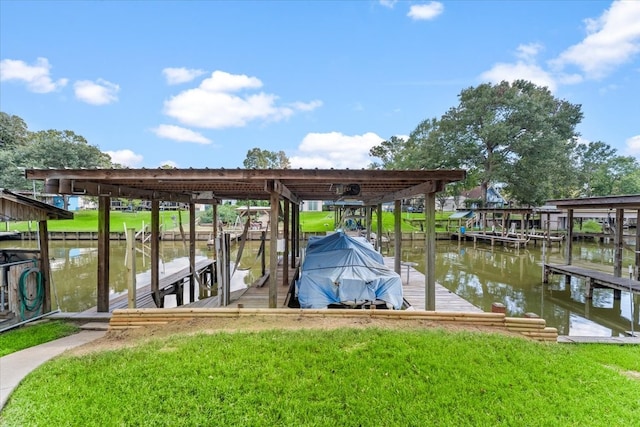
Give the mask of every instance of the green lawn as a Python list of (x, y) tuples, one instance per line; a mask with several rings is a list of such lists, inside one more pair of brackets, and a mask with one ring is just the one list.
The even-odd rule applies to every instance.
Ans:
[[(48, 221), (48, 227), (49, 231), (94, 232), (98, 231), (98, 212), (95, 210), (83, 210), (79, 211), (74, 211), (74, 220), (52, 220)], [(151, 221), (151, 213), (147, 211), (134, 212), (110, 211), (110, 230), (116, 232), (125, 231), (125, 227), (141, 230), (144, 225), (150, 225)], [(178, 213), (178, 211), (162, 211), (160, 214), (160, 222), (165, 230), (170, 230), (176, 228), (179, 224), (180, 215), (182, 216), (183, 227), (187, 228), (189, 220), (187, 212)], [(10, 222), (8, 228), (10, 230), (25, 231), (37, 229), (37, 223), (21, 222)]]
[(72, 324), (60, 321), (45, 321), (43, 322), (31, 324), (13, 329), (0, 334), (0, 357), (30, 347), (70, 335), (74, 333), (78, 332), (79, 328)]
[(640, 419), (640, 381), (628, 372), (640, 373), (640, 359), (636, 346), (572, 345), (543, 344), (502, 335), (465, 332), (451, 333), (436, 329), (403, 331), (375, 329), (273, 331), (204, 334), (158, 338), (136, 347), (95, 353), (79, 357), (64, 356), (45, 364), (28, 376), (12, 395), (0, 421), (0, 426), (59, 425), (103, 426), (108, 425), (140, 425), (365, 426), (495, 426), (632, 426)]
[[(98, 231), (98, 213), (94, 210), (84, 210), (82, 211), (74, 211), (74, 220), (54, 220), (48, 221), (48, 231), (93, 232)], [(124, 227), (141, 230), (143, 226), (151, 224), (151, 215), (149, 211), (132, 212), (112, 211), (110, 215), (110, 229), (117, 232), (124, 231)], [(325, 211), (321, 212), (300, 212), (300, 219), (302, 232), (321, 232), (330, 231), (335, 229), (333, 212)], [(188, 212), (162, 211), (160, 215), (160, 221), (164, 230), (173, 230), (179, 228), (180, 216), (184, 228), (188, 230)], [(423, 219), (425, 214), (413, 213), (402, 213), (402, 232), (421, 231), (419, 226), (413, 227), (406, 219)], [(37, 223), (21, 222), (12, 222), (7, 225), (0, 225), (0, 229), (27, 231), (37, 229)], [(392, 212), (383, 212), (383, 231), (392, 233), (394, 229), (394, 216)], [(445, 219), (452, 213), (448, 212), (444, 213), (438, 212), (435, 220)], [(377, 222), (375, 213), (373, 219), (373, 229), (375, 230)]]

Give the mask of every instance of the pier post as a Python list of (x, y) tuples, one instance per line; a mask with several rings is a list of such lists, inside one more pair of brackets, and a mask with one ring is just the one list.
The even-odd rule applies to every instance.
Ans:
[[(592, 299), (593, 297), (593, 282), (592, 278), (588, 278), (586, 281), (586, 298), (588, 299)], [(569, 277), (571, 276), (566, 276)]]
[(97, 312), (109, 312), (109, 251), (110, 243), (109, 239), (110, 205), (110, 196), (99, 196), (98, 211), (98, 250), (97, 295)]
[(127, 228), (127, 259), (126, 266), (128, 274), (127, 276), (128, 298), (128, 308), (136, 308), (136, 266), (135, 259), (136, 255), (135, 244), (135, 228)]

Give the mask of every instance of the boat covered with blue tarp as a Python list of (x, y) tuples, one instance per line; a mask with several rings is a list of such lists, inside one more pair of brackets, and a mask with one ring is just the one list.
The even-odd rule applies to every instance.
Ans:
[(400, 276), (384, 264), (383, 258), (366, 239), (348, 236), (340, 231), (324, 237), (312, 237), (309, 241), (301, 271), (300, 277), (296, 282), (296, 293), (301, 308), (361, 307), (373, 305), (394, 309), (401, 309), (403, 305), (403, 297), (402, 282)]

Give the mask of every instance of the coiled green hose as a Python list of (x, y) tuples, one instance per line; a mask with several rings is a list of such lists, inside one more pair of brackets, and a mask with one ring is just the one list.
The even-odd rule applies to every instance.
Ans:
[[(35, 266), (36, 262), (34, 259), (34, 267), (26, 269), (21, 273), (19, 280), (19, 294), (21, 303), (20, 306), (20, 314), (22, 320), (27, 320), (26, 312), (32, 312), (34, 316), (38, 314), (37, 312), (41, 307), (44, 301), (44, 289), (41, 271)], [(36, 274), (36, 295), (32, 298), (29, 297), (27, 287), (27, 278), (31, 274)]]

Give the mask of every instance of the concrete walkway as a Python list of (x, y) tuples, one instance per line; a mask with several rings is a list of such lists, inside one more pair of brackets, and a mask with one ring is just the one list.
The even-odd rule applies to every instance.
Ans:
[(62, 353), (66, 350), (85, 344), (102, 337), (107, 333), (103, 330), (84, 330), (79, 333), (10, 354), (0, 358), (0, 410), (3, 408), (12, 392), (19, 384), (26, 375), (45, 362)]

